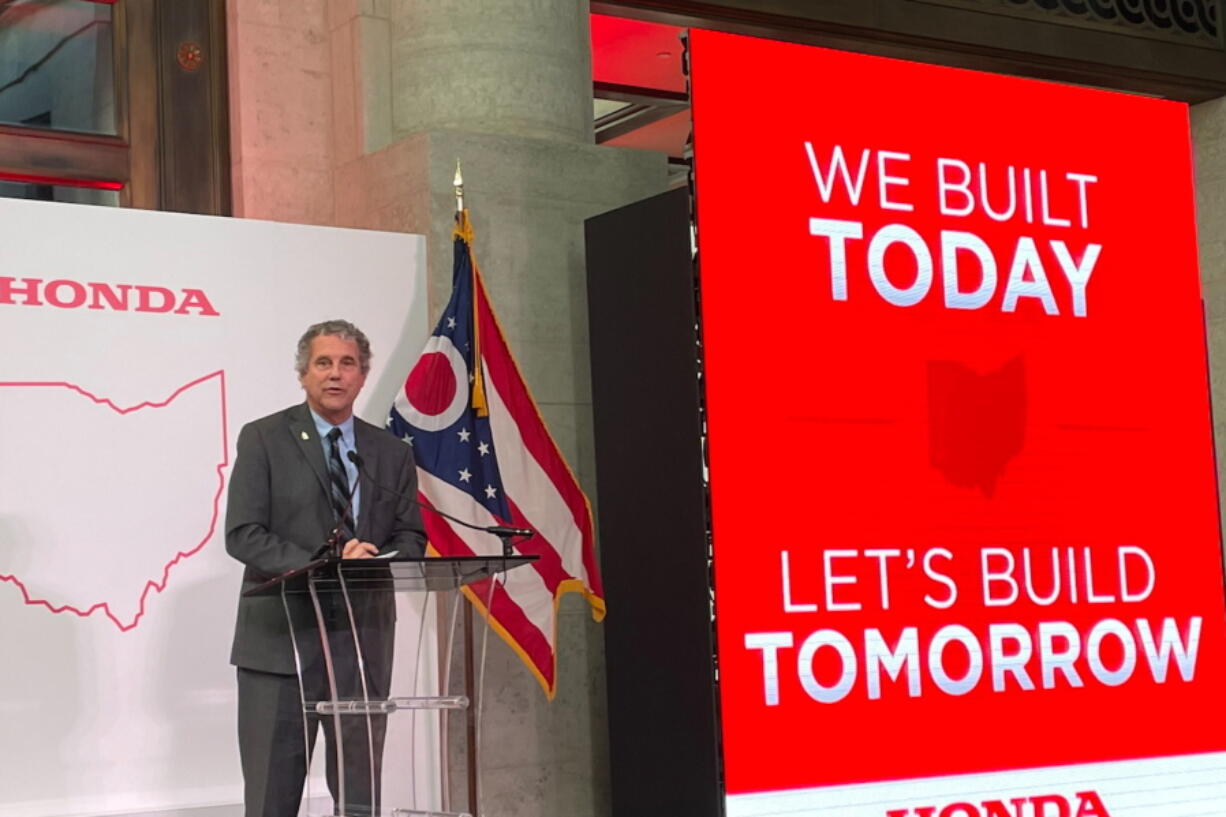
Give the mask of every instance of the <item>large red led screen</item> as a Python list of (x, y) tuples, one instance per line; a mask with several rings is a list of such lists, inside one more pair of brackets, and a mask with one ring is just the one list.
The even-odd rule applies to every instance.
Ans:
[(1226, 814), (1226, 623), (1203, 317), (1199, 285), (1187, 106), (1174, 102), (696, 31), (691, 41), (700, 260), (725, 771), (730, 815), (871, 815), (875, 817), (1068, 817)]

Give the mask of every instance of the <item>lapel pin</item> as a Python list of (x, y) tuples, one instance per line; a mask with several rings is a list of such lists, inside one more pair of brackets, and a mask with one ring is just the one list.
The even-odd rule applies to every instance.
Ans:
[(309, 440), (309, 436), (307, 432), (303, 431), (302, 433), (301, 431), (301, 439), (305, 441)]

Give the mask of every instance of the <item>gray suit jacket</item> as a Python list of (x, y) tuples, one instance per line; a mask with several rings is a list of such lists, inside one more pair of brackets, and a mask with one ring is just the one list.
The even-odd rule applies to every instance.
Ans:
[[(320, 549), (335, 524), (330, 502), (327, 471), (320, 441), (310, 411), (304, 403), (247, 424), (239, 433), (237, 455), (230, 479), (225, 529), (227, 552), (244, 564), (243, 591), (273, 577), (306, 565)], [(400, 555), (422, 556), (425, 536), (418, 507), (404, 498), (417, 496), (417, 478), (411, 446), (355, 417), (355, 447), (362, 458), (361, 501), (356, 537), (373, 544), (383, 552), (397, 549)], [(240, 599), (231, 663), (248, 669), (289, 674), (296, 672), (285, 608), (279, 595)], [(295, 620), (310, 617), (306, 598), (295, 598)]]

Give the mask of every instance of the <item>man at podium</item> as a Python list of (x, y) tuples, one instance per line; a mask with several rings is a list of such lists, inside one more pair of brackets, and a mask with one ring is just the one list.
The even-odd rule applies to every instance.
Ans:
[[(370, 341), (348, 321), (332, 320), (310, 326), (298, 342), (296, 368), (306, 401), (243, 426), (229, 487), (226, 523), (226, 551), (244, 564), (243, 591), (303, 566), (328, 553), (330, 535), (346, 559), (371, 558), (382, 553), (421, 556), (425, 539), (419, 508), (409, 499), (418, 493), (412, 446), (353, 415), (353, 405), (364, 384), (371, 361)], [(338, 779), (334, 719), (304, 712), (303, 702), (332, 698), (320, 644), (330, 648), (338, 698), (386, 698), (390, 684), (395, 609), (391, 594), (371, 594), (350, 606), (339, 596), (321, 596), (318, 612), (305, 593), (240, 598), (231, 662), (237, 667), (239, 742), (247, 817), (296, 816), (316, 735), (322, 724), (328, 746), (328, 786), (338, 802), (343, 784), (346, 815), (376, 812), (385, 723), (381, 716), (341, 718), (344, 751), (343, 781)], [(360, 662), (354, 648), (354, 630), (363, 655)]]

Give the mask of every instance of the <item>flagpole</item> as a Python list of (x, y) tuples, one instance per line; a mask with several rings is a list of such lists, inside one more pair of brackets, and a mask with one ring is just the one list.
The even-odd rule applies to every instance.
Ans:
[(464, 633), (465, 673), (465, 690), (469, 700), (466, 723), (467, 765), (468, 811), (474, 817), (483, 817), (483, 810), (481, 806), (479, 781), (480, 749), (478, 741), (478, 730), (476, 718), (476, 709), (478, 702), (475, 697), (477, 687), (475, 673), (475, 646), (474, 633), (475, 625), (472, 604), (465, 604)]
[[(463, 643), (465, 673), (464, 678), (465, 694), (469, 700), (466, 722), (468, 810), (475, 817), (481, 817), (483, 811), (480, 800), (480, 747), (479, 742), (480, 692), (477, 687), (475, 665), (474, 620), (471, 604), (465, 604), (464, 611)], [(461, 162), (457, 156), (453, 185), (456, 201), (456, 215), (457, 229), (466, 232), (462, 171)], [(480, 367), (480, 358), (474, 348), (475, 366)], [(474, 324), (474, 342), (477, 329)], [(474, 320), (475, 316), (475, 301), (474, 297)]]

